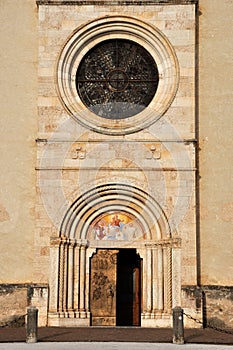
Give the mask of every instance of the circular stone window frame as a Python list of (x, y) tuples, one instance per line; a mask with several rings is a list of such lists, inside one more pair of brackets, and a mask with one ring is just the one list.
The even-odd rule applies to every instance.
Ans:
[[(119, 16), (113, 16), (98, 19), (88, 23), (74, 31), (65, 44), (58, 58), (57, 69), (56, 84), (59, 98), (67, 111), (71, 116), (83, 126), (100, 133), (111, 135), (124, 135), (136, 132), (149, 126), (159, 119), (168, 109), (175, 97), (178, 88), (179, 78), (179, 67), (177, 58), (174, 50), (169, 41), (161, 31), (151, 25), (134, 18)], [(154, 59), (158, 69), (159, 79), (157, 90), (150, 104), (141, 112), (133, 116), (122, 119), (109, 119), (98, 116), (89, 110), (82, 102), (78, 94), (76, 86), (76, 76), (77, 70), (82, 59), (88, 52), (92, 48), (99, 43), (111, 39), (124, 39), (132, 41), (140, 45), (146, 49)]]

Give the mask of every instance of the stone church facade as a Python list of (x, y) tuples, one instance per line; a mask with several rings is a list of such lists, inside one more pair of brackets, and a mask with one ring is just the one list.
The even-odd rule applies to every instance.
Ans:
[[(4, 240), (10, 247), (8, 251), (2, 253), (3, 270), (1, 281), (0, 305), (3, 322), (24, 313), (27, 305), (39, 307), (39, 326), (118, 326), (171, 327), (172, 309), (180, 305), (192, 317), (202, 322), (224, 327), (232, 327), (232, 238), (232, 192), (229, 181), (232, 168), (230, 161), (229, 143), (219, 130), (221, 126), (230, 136), (230, 83), (218, 76), (217, 63), (229, 70), (230, 43), (226, 44), (221, 65), (218, 57), (220, 29), (223, 24), (223, 15), (233, 6), (227, 1), (213, 1), (213, 8), (204, 0), (129, 1), (23, 0), (27, 20), (18, 35), (23, 49), (19, 54), (27, 87), (16, 89), (23, 102), (10, 112), (10, 126), (16, 118), (19, 127), (13, 127), (13, 135), (21, 154), (16, 159), (17, 169), (5, 184), (9, 194), (13, 197), (13, 182), (20, 184), (15, 190), (15, 203), (10, 210), (10, 199), (3, 198), (1, 206), (1, 221)], [(14, 7), (7, 0), (3, 8), (13, 22)], [(3, 161), (7, 165), (9, 145), (14, 142), (4, 137), (2, 142), (6, 150)], [(186, 327), (200, 327), (191, 318), (185, 318)], [(212, 28), (214, 15), (219, 14), (218, 28)], [(3, 61), (10, 71), (13, 59)], [(9, 103), (16, 98), (8, 92)], [(7, 51), (7, 57), (14, 57), (12, 51)], [(219, 150), (220, 139), (225, 151)], [(22, 136), (17, 136), (23, 128)]]

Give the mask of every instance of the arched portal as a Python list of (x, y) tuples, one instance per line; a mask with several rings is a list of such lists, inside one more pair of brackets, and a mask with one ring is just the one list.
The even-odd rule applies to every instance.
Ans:
[[(138, 273), (141, 277), (140, 288), (141, 299), (140, 308), (140, 325), (145, 326), (155, 326), (158, 319), (163, 319), (165, 323), (170, 321), (171, 311), (173, 304), (179, 302), (180, 285), (178, 269), (179, 265), (179, 259), (180, 243), (178, 239), (173, 237), (167, 219), (158, 203), (147, 193), (141, 189), (130, 185), (109, 183), (104, 185), (100, 185), (84, 193), (75, 200), (68, 210), (61, 225), (59, 237), (51, 239), (51, 259), (49, 321), (49, 325), (68, 325), (72, 326), (91, 325), (94, 301), (98, 297), (102, 287), (98, 284), (102, 275), (105, 291), (112, 289), (110, 294), (114, 295), (120, 287), (120, 281), (117, 285), (117, 273), (119, 277), (120, 265), (123, 271), (123, 262), (127, 249), (129, 254), (133, 253), (142, 263)], [(119, 308), (119, 297), (112, 313), (111, 325), (116, 325), (117, 320), (116, 314), (120, 315)], [(128, 276), (133, 276), (132, 270), (128, 267)], [(101, 326), (109, 323), (100, 321)], [(103, 260), (103, 255), (107, 256)]]

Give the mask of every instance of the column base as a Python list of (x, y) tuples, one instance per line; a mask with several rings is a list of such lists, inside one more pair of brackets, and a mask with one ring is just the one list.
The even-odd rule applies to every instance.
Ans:
[(74, 312), (61, 313), (57, 312), (59, 313), (48, 313), (48, 326), (59, 327), (86, 327), (90, 326), (90, 314), (89, 312), (85, 312), (85, 318), (84, 316), (84, 312), (80, 313)]
[(150, 315), (147, 311), (147, 313), (143, 313), (141, 317), (141, 327), (146, 327), (150, 328), (154, 327), (165, 328), (172, 328), (172, 315), (159, 312), (160, 313), (151, 312)]

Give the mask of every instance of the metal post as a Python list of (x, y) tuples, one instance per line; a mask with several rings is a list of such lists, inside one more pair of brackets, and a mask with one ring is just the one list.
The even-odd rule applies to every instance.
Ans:
[(184, 344), (184, 335), (183, 316), (183, 309), (180, 307), (177, 307), (173, 308), (173, 343), (176, 344), (180, 345)]
[(37, 341), (37, 333), (38, 315), (38, 309), (35, 307), (32, 306), (27, 308), (27, 319), (26, 338), (26, 342), (29, 343), (36, 343)]

